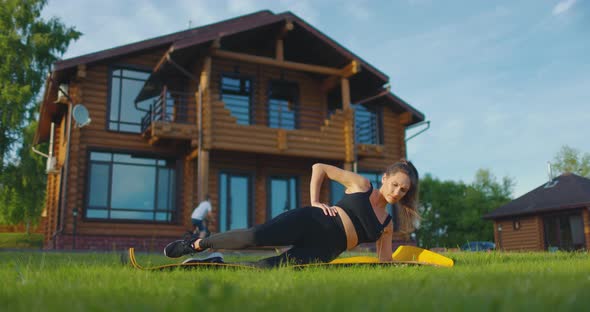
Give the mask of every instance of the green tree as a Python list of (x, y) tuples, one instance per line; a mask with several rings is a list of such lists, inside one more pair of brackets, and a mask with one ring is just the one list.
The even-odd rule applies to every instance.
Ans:
[(47, 0), (0, 0), (0, 96), (0, 222), (11, 224), (25, 222), (27, 226), (37, 221), (44, 199), (45, 187), (44, 160), (30, 152), (36, 125), (37, 113), (39, 106), (37, 99), (51, 65), (64, 53), (71, 42), (79, 38), (81, 34), (73, 28), (65, 26), (57, 17), (45, 20), (40, 17), (42, 9), (46, 4)]
[(468, 241), (493, 240), (493, 226), (491, 222), (482, 219), (483, 215), (510, 201), (510, 197), (514, 183), (509, 177), (503, 178), (502, 182), (498, 182), (489, 170), (481, 169), (476, 172), (475, 178), (472, 184), (466, 184), (462, 182), (444, 181), (434, 178), (428, 174), (420, 181), (420, 208), (422, 215), (422, 221), (420, 227), (417, 231), (417, 236), (420, 244), (426, 247), (456, 247)]
[(51, 65), (64, 53), (71, 42), (79, 38), (81, 34), (73, 28), (67, 27), (57, 18), (45, 20), (40, 17), (42, 9), (46, 4), (47, 0), (0, 0), (0, 54), (2, 58), (0, 65), (0, 176), (9, 162), (10, 155), (14, 155), (14, 146), (19, 144), (22, 132), (29, 122), (35, 118), (38, 107), (35, 97), (39, 94)]
[(555, 157), (552, 163), (552, 167), (557, 171), (557, 174), (561, 174), (563, 173), (570, 172), (581, 176), (590, 178), (590, 153), (582, 153), (578, 150), (569, 146), (565, 145), (561, 149)]
[(30, 152), (35, 131), (37, 126), (37, 122), (32, 122), (24, 129), (24, 133), (23, 143), (17, 154), (19, 159), (19, 163), (12, 163), (7, 166), (4, 175), (3, 184), (0, 190), (0, 203), (5, 203), (0, 205), (0, 223), (11, 224), (25, 223), (27, 233), (29, 233), (30, 226), (37, 223), (45, 200), (46, 181), (44, 169), (45, 167), (45, 158)]

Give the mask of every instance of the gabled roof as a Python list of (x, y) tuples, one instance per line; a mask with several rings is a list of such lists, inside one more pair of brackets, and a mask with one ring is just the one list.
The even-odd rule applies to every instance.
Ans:
[(485, 215), (484, 218), (489, 219), (493, 219), (512, 216), (523, 215), (585, 207), (590, 205), (590, 179), (586, 178), (570, 173), (565, 173), (544, 184), (522, 196), (495, 210)]
[(113, 48), (56, 62), (53, 70), (57, 72), (72, 68), (78, 65), (91, 63), (140, 51), (160, 47), (169, 47), (173, 50), (181, 49), (211, 41), (221, 37), (244, 32), (249, 30), (283, 21), (290, 21), (296, 23), (303, 28), (349, 59), (356, 59), (360, 61), (363, 68), (369, 71), (383, 81), (383, 83), (387, 82), (389, 78), (383, 73), (363, 60), (359, 57), (291, 12), (287, 12), (276, 14), (268, 10), (264, 10), (250, 14), (195, 28)]

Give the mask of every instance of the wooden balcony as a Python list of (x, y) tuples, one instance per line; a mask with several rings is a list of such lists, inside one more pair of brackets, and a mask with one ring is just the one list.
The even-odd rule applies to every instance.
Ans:
[(198, 138), (198, 130), (196, 122), (196, 107), (194, 97), (190, 93), (173, 92), (164, 90), (160, 96), (155, 99), (149, 110), (143, 118), (141, 123), (142, 135), (145, 138), (153, 145), (165, 140), (188, 140), (192, 142)]
[(214, 149), (290, 156), (313, 157), (323, 159), (344, 160), (346, 155), (345, 132), (345, 113), (339, 109), (329, 116), (319, 109), (307, 109), (297, 112), (295, 116), (287, 114), (285, 120), (280, 120), (281, 112), (274, 111), (266, 107), (256, 110), (248, 114), (247, 118), (236, 113), (236, 109), (232, 111), (223, 101), (214, 101), (209, 105), (205, 105), (203, 113), (204, 123), (203, 134), (204, 146)]

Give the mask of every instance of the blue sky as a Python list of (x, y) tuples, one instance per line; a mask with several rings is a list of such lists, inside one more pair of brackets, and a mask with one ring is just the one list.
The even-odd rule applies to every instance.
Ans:
[(408, 156), (423, 174), (430, 173), (439, 179), (471, 182), (478, 168), (488, 168), (499, 179), (507, 175), (517, 181), (513, 195), (518, 197), (547, 181), (547, 164), (565, 144), (584, 152), (590, 151), (590, 0), (442, 1), (424, 0), (377, 1), (349, 0), (336, 1), (286, 0), (265, 1), (239, 0), (206, 1), (202, 0), (162, 1), (79, 0), (75, 1), (49, 0), (43, 16), (56, 16), (84, 33), (84, 37), (72, 44), (64, 59), (186, 29), (189, 23), (194, 27), (269, 8), (276, 13), (290, 10), (388, 75), (394, 93), (425, 114), (432, 126), (429, 130), (408, 142)]

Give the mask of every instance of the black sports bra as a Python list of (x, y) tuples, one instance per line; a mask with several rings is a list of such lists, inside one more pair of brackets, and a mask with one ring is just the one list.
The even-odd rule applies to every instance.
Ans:
[(392, 218), (389, 214), (383, 224), (380, 223), (374, 211), (370, 201), (370, 196), (373, 190), (372, 184), (370, 188), (367, 192), (359, 192), (348, 194), (345, 193), (341, 200), (335, 205), (342, 208), (349, 216), (354, 226), (357, 233), (359, 243), (372, 242), (377, 241)]

